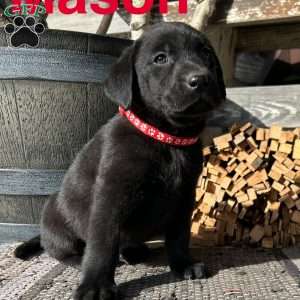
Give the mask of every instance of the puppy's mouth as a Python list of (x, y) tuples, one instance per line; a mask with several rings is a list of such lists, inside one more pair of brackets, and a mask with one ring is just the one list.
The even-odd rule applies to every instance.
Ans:
[(223, 104), (225, 100), (220, 97), (210, 97), (206, 95), (184, 105), (182, 103), (177, 105), (176, 104), (171, 107), (166, 105), (164, 108), (166, 116), (170, 123), (176, 126), (192, 126), (193, 124), (197, 124), (204, 121), (208, 119), (212, 111), (216, 109)]
[(168, 113), (169, 114), (176, 116), (190, 116), (191, 118), (196, 117), (202, 116), (204, 114), (213, 111), (213, 110), (218, 108), (225, 100), (226, 99), (221, 99), (221, 97), (216, 97), (205, 95), (204, 97), (200, 97), (186, 104), (182, 103), (173, 103), (172, 107), (165, 105), (165, 109)]

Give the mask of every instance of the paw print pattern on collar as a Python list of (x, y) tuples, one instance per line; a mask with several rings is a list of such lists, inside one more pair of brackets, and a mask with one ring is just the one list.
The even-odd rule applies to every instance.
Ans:
[(132, 111), (119, 107), (119, 113), (123, 116), (127, 118), (131, 124), (144, 134), (154, 139), (166, 144), (180, 146), (187, 146), (195, 144), (198, 141), (199, 137), (189, 138), (179, 137), (171, 135), (161, 131), (153, 126), (150, 125), (144, 122), (135, 115)]

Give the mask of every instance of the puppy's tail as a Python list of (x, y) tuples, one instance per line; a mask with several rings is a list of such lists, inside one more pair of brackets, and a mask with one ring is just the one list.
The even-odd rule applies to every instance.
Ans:
[(43, 250), (43, 249), (40, 242), (40, 235), (37, 236), (23, 243), (16, 248), (14, 252), (15, 257), (25, 260), (37, 254), (41, 251)]

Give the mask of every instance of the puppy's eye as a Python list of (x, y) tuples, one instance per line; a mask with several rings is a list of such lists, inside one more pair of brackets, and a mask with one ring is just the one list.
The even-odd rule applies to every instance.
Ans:
[(166, 54), (162, 53), (159, 54), (154, 57), (154, 63), (157, 64), (164, 64), (168, 63), (168, 58)]

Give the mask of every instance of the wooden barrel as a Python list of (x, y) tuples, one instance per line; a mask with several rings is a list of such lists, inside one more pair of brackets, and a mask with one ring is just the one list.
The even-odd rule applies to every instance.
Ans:
[(4, 30), (0, 29), (0, 223), (4, 224), (7, 232), (9, 227), (6, 223), (33, 224), (39, 222), (40, 213), (47, 195), (59, 190), (63, 175), (78, 151), (94, 134), (100, 126), (110, 118), (116, 111), (116, 106), (109, 102), (104, 104), (100, 97), (100, 82), (104, 79), (111, 64), (131, 42), (126, 40), (74, 32), (48, 30), (40, 36), (40, 42), (37, 48), (9, 48), (7, 42), (7, 37)]

